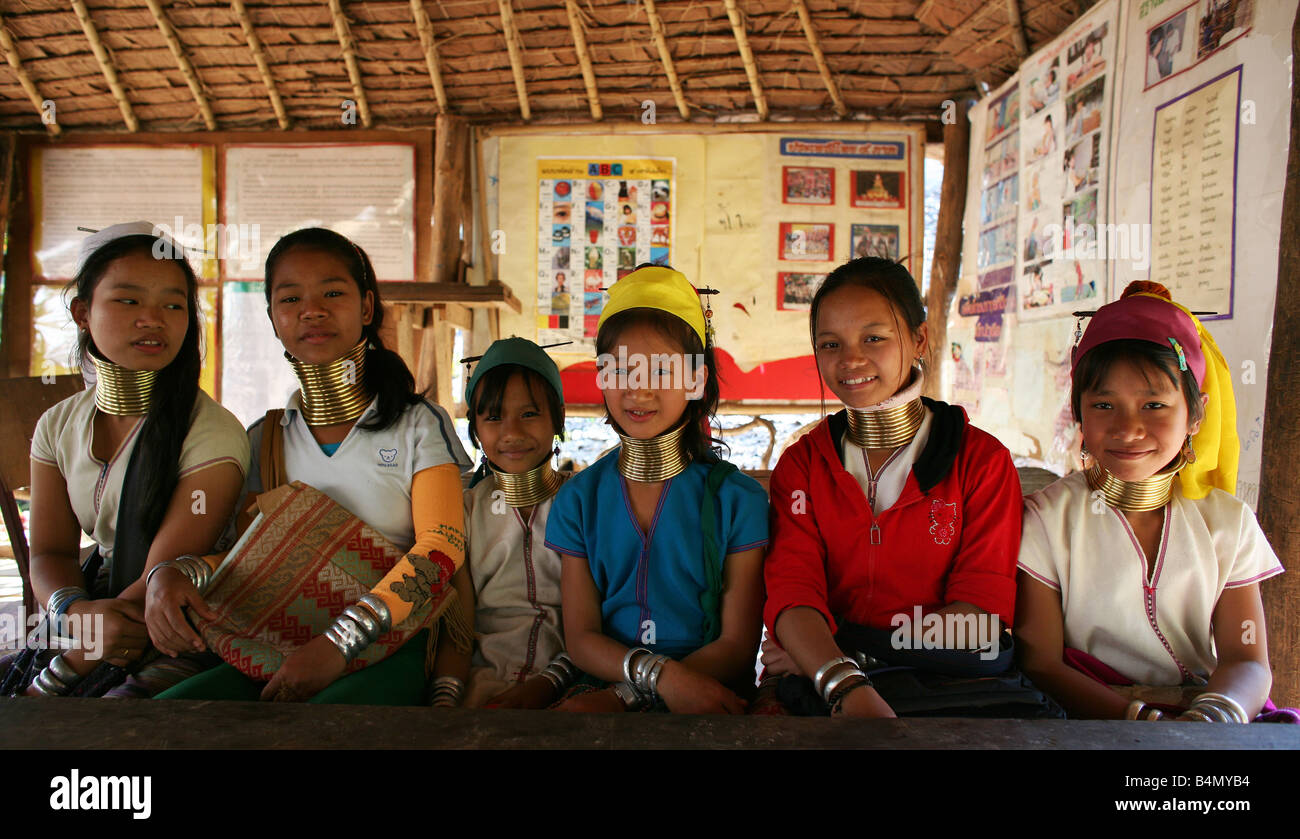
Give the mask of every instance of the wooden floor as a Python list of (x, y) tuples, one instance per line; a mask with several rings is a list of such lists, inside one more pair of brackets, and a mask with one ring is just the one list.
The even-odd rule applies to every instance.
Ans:
[(39, 748), (69, 749), (316, 748), (407, 748), (762, 749), (785, 748), (946, 749), (1300, 749), (1300, 726), (1259, 724), (1244, 726), (1181, 723), (1139, 723), (1084, 721), (892, 720), (860, 721), (759, 717), (717, 717), (646, 714), (570, 714), (523, 711), (483, 711), (191, 701), (150, 701), (87, 699), (0, 699), (0, 749)]

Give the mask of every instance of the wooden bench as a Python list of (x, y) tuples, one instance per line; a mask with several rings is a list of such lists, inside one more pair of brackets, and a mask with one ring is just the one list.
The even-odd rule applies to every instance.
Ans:
[(0, 749), (201, 749), (258, 747), (284, 749), (373, 748), (555, 748), (636, 749), (665, 748), (717, 749), (776, 748), (833, 749), (1300, 749), (1300, 726), (1259, 724), (1246, 726), (1184, 723), (1136, 723), (1109, 721), (1038, 721), (954, 719), (844, 720), (782, 717), (687, 716), (666, 714), (571, 714), (537, 711), (436, 710), (414, 707), (328, 706), (249, 702), (65, 699), (0, 699)]

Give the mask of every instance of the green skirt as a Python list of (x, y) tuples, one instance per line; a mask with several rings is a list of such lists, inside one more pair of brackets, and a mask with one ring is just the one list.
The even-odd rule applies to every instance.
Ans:
[[(393, 705), (425, 705), (425, 661), (429, 630), (422, 630), (393, 654), (382, 661), (338, 679), (307, 702), (320, 704)], [(253, 680), (231, 665), (223, 663), (156, 695), (155, 699), (185, 699), (257, 701), (266, 683)]]

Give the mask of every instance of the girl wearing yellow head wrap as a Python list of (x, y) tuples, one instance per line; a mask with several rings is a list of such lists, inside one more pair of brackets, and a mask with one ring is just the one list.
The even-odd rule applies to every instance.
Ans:
[[(1100, 308), (1073, 354), (1072, 407), (1082, 429), (1086, 468), (1026, 498), (1022, 535), (1016, 631), (1025, 671), (1076, 717), (1246, 722), (1274, 709), (1267, 701), (1271, 680), (1259, 582), (1283, 571), (1249, 507), (1234, 497), (1238, 450), (1230, 375), (1225, 360), (1204, 326), (1156, 283), (1133, 283), (1119, 301)], [(1265, 715), (1300, 722), (1300, 716), (1283, 711)]]

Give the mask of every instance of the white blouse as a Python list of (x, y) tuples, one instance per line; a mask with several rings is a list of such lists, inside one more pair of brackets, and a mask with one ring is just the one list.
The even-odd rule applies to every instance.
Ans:
[(1249, 507), (1234, 496), (1217, 489), (1201, 500), (1190, 500), (1175, 491), (1166, 513), (1153, 573), (1125, 517), (1117, 510), (1092, 497), (1084, 473), (1076, 472), (1026, 497), (1019, 567), (1040, 582), (1061, 592), (1065, 645), (1090, 654), (1139, 685), (1177, 685), (1207, 679), (1217, 665), (1212, 623), (1214, 610), (1224, 589), (1251, 585), (1284, 571)]

